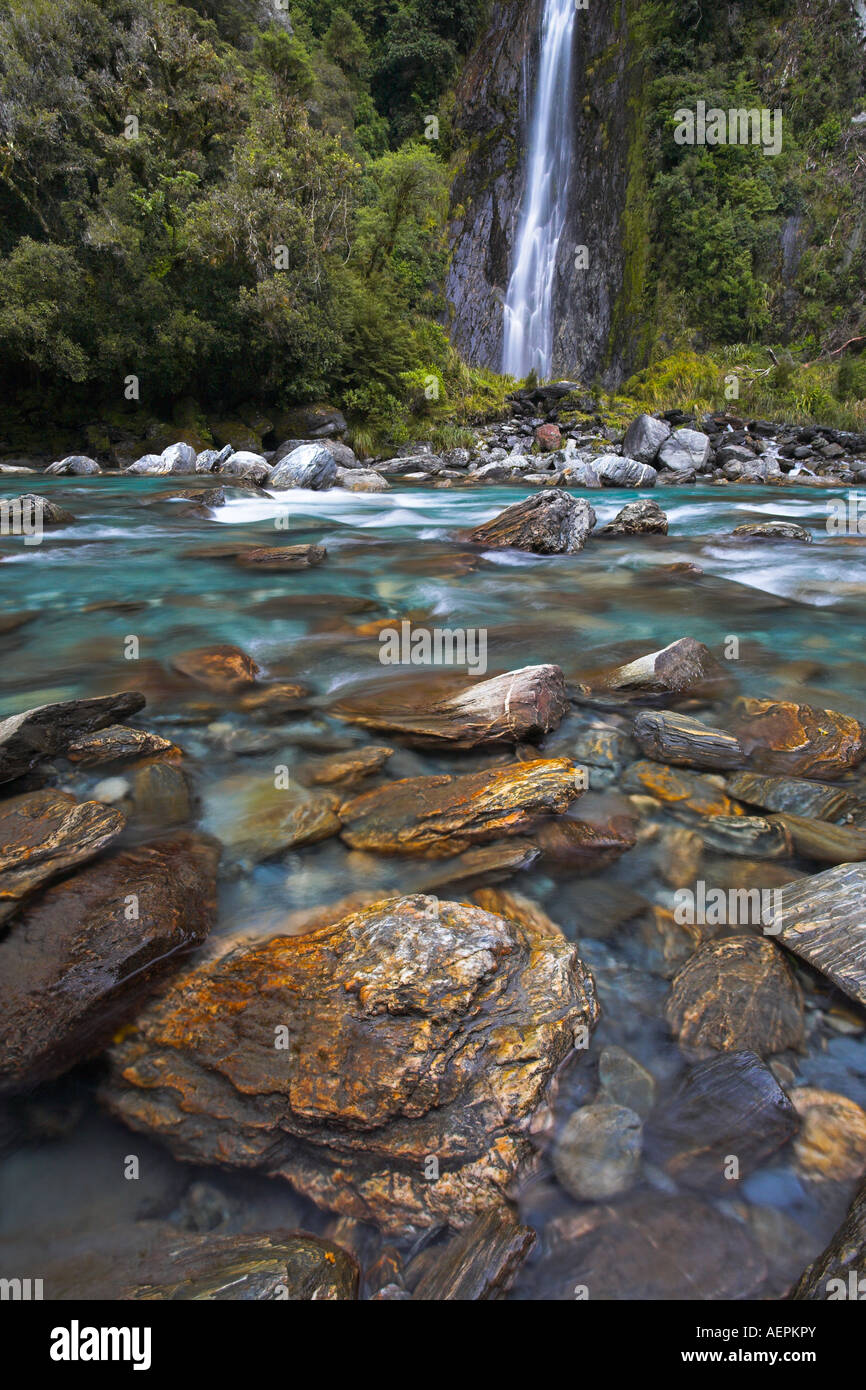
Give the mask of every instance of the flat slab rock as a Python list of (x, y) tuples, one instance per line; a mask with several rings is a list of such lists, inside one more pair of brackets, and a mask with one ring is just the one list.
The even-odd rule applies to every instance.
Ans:
[(782, 953), (771, 941), (760, 937), (740, 935), (709, 942), (701, 947), (674, 978), (665, 1012), (667, 1021), (684, 1054), (700, 1060), (720, 1051), (752, 1051), (763, 1057), (803, 1044), (804, 1017), (802, 993)]
[(470, 748), (485, 744), (512, 743), (539, 738), (557, 727), (570, 708), (563, 673), (557, 665), (543, 665), (515, 670), (468, 687), (451, 696), (433, 701), (426, 706), (400, 706), (398, 692), (393, 698), (378, 690), (374, 701), (365, 702), (363, 694), (337, 704), (330, 712), (343, 720), (371, 729), (395, 734), (417, 746), (448, 745), (461, 748)]
[(341, 1247), (302, 1232), (284, 1234), (205, 1236), (144, 1260), (139, 1272), (139, 1282), (118, 1296), (135, 1301), (338, 1301), (358, 1299), (359, 1271), (355, 1258)]
[(315, 843), (338, 833), (341, 825), (336, 813), (340, 798), (338, 792), (321, 790), (313, 792), (292, 782), (286, 789), (276, 786), (272, 776), (251, 777), (245, 774), (234, 774), (208, 786), (203, 798), (203, 826), (220, 840), (231, 859), (256, 863), (298, 846)]
[(437, 857), (461, 853), (472, 846), (505, 835), (522, 834), (545, 815), (563, 813), (579, 794), (574, 763), (569, 759), (551, 759), (519, 763), (458, 776), (444, 774), (393, 781), (342, 804), (338, 811), (342, 838), (354, 848), (389, 854), (418, 854)]
[[(276, 937), (189, 969), (139, 1015), (135, 1027), (114, 1044), (104, 1096), (112, 1111), (134, 1129), (157, 1135), (183, 1160), (255, 1169), (282, 1178), (323, 1207), (396, 1231), (444, 1223), (461, 1229), (503, 1196), (532, 1153), (530, 1135), (549, 1122), (550, 1087), (558, 1067), (593, 1027), (599, 1015), (593, 981), (571, 944), (470, 906), (418, 896), (385, 900), (304, 937)], [(439, 1178), (429, 1181), (424, 1165), (431, 1155), (439, 1161)]]
[(115, 695), (47, 704), (10, 717), (0, 722), (0, 782), (7, 782), (23, 775), (41, 759), (55, 756), (64, 752), (73, 741), (84, 735), (116, 723), (138, 712), (146, 703), (144, 695), (136, 692), (124, 692)]
[(104, 729), (77, 738), (66, 747), (64, 756), (73, 762), (86, 766), (160, 755), (178, 755), (181, 751), (168, 740), (155, 733), (121, 725), (111, 725)]
[[(0, 1010), (5, 1024), (0, 1056), (0, 1091), (19, 1090), (58, 1076), (105, 1045), (158, 981), (177, 967), (177, 956), (203, 941), (215, 921), (217, 847), (206, 838), (184, 833), (140, 848), (113, 853), (46, 891), (32, 907), (24, 908), (0, 944)], [(129, 918), (134, 905), (139, 916)]]
[(832, 822), (854, 810), (858, 804), (857, 797), (845, 788), (798, 778), (775, 777), (740, 771), (727, 779), (728, 790), (737, 800), (766, 810)]
[(585, 499), (576, 499), (558, 488), (531, 495), (525, 500), (511, 505), (494, 519), (464, 534), (462, 538), (490, 549), (517, 549), (542, 554), (576, 553), (582, 549), (597, 520), (594, 510)]
[(795, 881), (782, 888), (774, 922), (777, 932), (774, 939), (811, 965), (862, 1006), (866, 1005), (866, 864), (842, 864), (817, 875)]
[(536, 1235), (532, 1228), (520, 1224), (511, 1210), (503, 1205), (491, 1207), (443, 1247), (423, 1274), (412, 1295), (414, 1301), (489, 1301), (502, 1298), (509, 1290), (522, 1264), (536, 1244)]
[(745, 760), (743, 750), (735, 737), (723, 731), (708, 726), (693, 718), (668, 711), (662, 712), (649, 710), (638, 713), (634, 725), (634, 737), (645, 756), (669, 765), (694, 767), (707, 770), (727, 770), (741, 766)]
[(866, 728), (855, 718), (830, 710), (815, 709), (807, 705), (742, 697), (735, 702), (739, 740), (753, 767), (761, 771), (786, 776), (802, 776), (833, 780), (861, 762), (866, 755)]
[(93, 858), (115, 840), (127, 822), (120, 811), (96, 801), (79, 802), (71, 795), (48, 787), (0, 802), (0, 923), (7, 919), (34, 890), (66, 870)]

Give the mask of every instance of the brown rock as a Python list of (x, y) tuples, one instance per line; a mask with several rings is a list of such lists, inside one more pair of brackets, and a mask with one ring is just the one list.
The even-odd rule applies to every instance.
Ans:
[(176, 968), (177, 956), (203, 941), (215, 920), (215, 880), (218, 852), (213, 843), (195, 835), (183, 834), (138, 849), (114, 853), (47, 890), (33, 906), (25, 908), (0, 944), (0, 1007), (4, 1022), (4, 1039), (0, 1053), (0, 1091), (22, 1089), (57, 1076), (101, 1048), (136, 1009), (153, 984)]
[(254, 684), (260, 670), (256, 662), (240, 649), (230, 644), (221, 644), (195, 649), (182, 653), (173, 659), (172, 664), (174, 670), (201, 686), (217, 693), (229, 693)]
[(741, 697), (736, 703), (739, 740), (755, 768), (765, 772), (791, 776), (801, 775), (832, 780), (858, 764), (866, 755), (866, 729), (857, 719), (829, 710), (815, 709), (807, 705)]
[(329, 785), (351, 786), (382, 769), (395, 750), (385, 746), (367, 746), (350, 750), (302, 767), (298, 773), (299, 779), (306, 785)]
[(651, 694), (681, 694), (725, 682), (728, 677), (707, 646), (689, 637), (680, 639), (663, 649), (648, 654), (606, 673), (591, 683), (593, 689)]
[[(158, 1132), (176, 1155), (191, 1161), (252, 1168), (285, 1178), (318, 1204), (395, 1231), (443, 1222), (461, 1228), (500, 1198), (531, 1156), (530, 1134), (547, 1122), (548, 1089), (556, 1070), (597, 1019), (593, 982), (570, 944), (552, 937), (538, 938), (524, 927), (468, 906), (417, 897), (387, 900), (305, 937), (270, 939), (186, 972), (139, 1016), (136, 1027), (116, 1043), (106, 1097), (112, 1110), (134, 1129)], [(430, 1178), (430, 1157), (438, 1161), (439, 1178)]]
[(587, 538), (596, 523), (596, 513), (585, 499), (576, 499), (560, 489), (551, 489), (509, 506), (499, 516), (467, 533), (464, 538), (489, 549), (517, 549), (542, 554), (574, 553), (583, 549)]
[(823, 1253), (807, 1268), (790, 1297), (794, 1300), (862, 1301), (866, 1292), (866, 1277), (863, 1272), (866, 1267), (866, 1182), (856, 1195), (843, 1224)]
[(485, 911), (517, 923), (541, 938), (546, 937), (563, 938), (564, 934), (561, 929), (534, 900), (523, 895), (499, 888), (486, 887), (475, 890), (471, 899)]
[(449, 697), (434, 700), (424, 705), (400, 705), (398, 691), (394, 697), (380, 690), (365, 702), (363, 695), (339, 703), (331, 711), (340, 718), (371, 729), (398, 734), (412, 744), (423, 746), (447, 745), (468, 748), (490, 743), (513, 743), (538, 738), (556, 728), (569, 709), (563, 674), (559, 666), (536, 666), (514, 671), (468, 687)]
[(87, 766), (162, 754), (180, 757), (182, 751), (166, 739), (155, 733), (121, 725), (112, 725), (102, 730), (84, 735), (68, 745), (64, 754), (70, 761)]
[(125, 817), (118, 811), (97, 801), (79, 802), (71, 795), (50, 787), (8, 799), (0, 804), (0, 922), (6, 920), (29, 894), (65, 870), (91, 859), (115, 840), (125, 826)]
[(655, 797), (670, 811), (691, 823), (706, 816), (731, 816), (744, 814), (742, 808), (725, 794), (724, 790), (713, 781), (690, 772), (675, 770), (669, 767), (651, 762), (636, 762), (628, 768), (621, 782), (623, 789)]
[(131, 1300), (262, 1301), (334, 1301), (358, 1299), (359, 1269), (353, 1257), (342, 1248), (303, 1232), (286, 1234), (206, 1236), (147, 1258), (137, 1273), (139, 1283), (119, 1296)]
[(645, 534), (668, 534), (668, 518), (659, 505), (654, 501), (647, 499), (640, 499), (625, 506), (617, 515), (612, 522), (607, 525), (597, 534), (601, 537), (631, 536)]
[(522, 1264), (535, 1245), (536, 1235), (532, 1229), (519, 1223), (509, 1208), (499, 1204), (482, 1214), (437, 1252), (411, 1295), (414, 1301), (488, 1301), (502, 1298), (511, 1287)]
[(295, 571), (304, 570), (320, 565), (327, 557), (327, 550), (323, 545), (293, 545), (247, 549), (236, 557), (236, 563), (248, 568), (282, 571)]
[(288, 713), (309, 707), (309, 689), (301, 683), (277, 683), (272, 685), (264, 686), (242, 696), (238, 702), (238, 708), (259, 718), (279, 718)]
[(844, 788), (801, 779), (774, 777), (740, 771), (727, 779), (728, 791), (738, 800), (765, 810), (785, 813), (825, 821), (834, 821), (854, 810), (858, 804), (856, 796)]
[(790, 837), (798, 854), (824, 863), (837, 864), (848, 864), (866, 860), (866, 830), (845, 826), (840, 827), (827, 822), (785, 813), (770, 816), (770, 823), (781, 825)]
[(758, 937), (739, 935), (704, 944), (678, 974), (673, 983), (666, 1010), (666, 1019), (684, 1054), (698, 1058), (708, 1057), (717, 1051), (750, 1051), (764, 1057), (802, 1044), (804, 1033), (803, 1001), (801, 991), (784, 958), (772, 942)]
[(866, 867), (859, 865), (840, 865), (817, 875), (797, 880), (782, 888), (778, 909), (774, 915), (775, 939), (825, 975), (839, 988), (866, 1008), (866, 919), (863, 908), (866, 897)]
[(542, 851), (544, 862), (565, 873), (590, 874), (609, 866), (634, 847), (637, 841), (633, 819), (624, 815), (613, 815), (604, 824), (595, 824), (564, 817), (543, 824), (533, 833), (533, 840)]
[(555, 452), (562, 448), (562, 437), (560, 429), (554, 424), (544, 424), (536, 428), (534, 432), (534, 439), (542, 452)]
[(802, 1128), (794, 1146), (798, 1168), (809, 1180), (845, 1182), (866, 1177), (866, 1112), (849, 1098), (817, 1089), (805, 1087), (791, 1091), (790, 1098), (802, 1121)]
[(405, 779), (377, 788), (341, 805), (339, 809), (343, 839), (353, 847), (391, 854), (420, 854), (436, 858), (460, 853), (472, 845), (528, 830), (543, 814), (562, 813), (578, 795), (574, 764), (566, 758), (512, 764), (462, 776), (442, 775)]
[(792, 841), (784, 825), (776, 818), (768, 819), (757, 817), (735, 816), (711, 816), (700, 822), (700, 834), (707, 845), (723, 853), (751, 859), (776, 859), (790, 857), (792, 850)]
[(145, 764), (135, 772), (132, 791), (134, 819), (155, 828), (166, 828), (186, 824), (192, 819), (193, 811), (188, 783), (182, 771), (168, 761), (153, 761)]
[(44, 705), (10, 717), (0, 722), (0, 782), (8, 782), (22, 775), (41, 759), (64, 753), (69, 744), (83, 735), (106, 727), (139, 711), (146, 703), (144, 696), (136, 692), (125, 692), (115, 695)]

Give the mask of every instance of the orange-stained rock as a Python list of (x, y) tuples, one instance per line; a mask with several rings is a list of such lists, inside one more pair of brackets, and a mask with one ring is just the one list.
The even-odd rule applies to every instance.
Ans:
[(302, 766), (298, 771), (298, 779), (306, 786), (341, 786), (350, 787), (382, 769), (395, 750), (386, 746), (372, 745), (348, 750)]
[(405, 779), (387, 784), (348, 801), (339, 808), (343, 839), (353, 847), (389, 854), (420, 854), (436, 857), (457, 854), (475, 844), (505, 835), (522, 833), (545, 814), (562, 813), (579, 794), (575, 764), (569, 759), (551, 759), (511, 764), (461, 776), (438, 775)]
[(215, 920), (218, 847), (203, 837), (182, 833), (140, 848), (112, 853), (49, 889), (32, 905), (23, 910), (0, 944), (0, 1016), (3, 1020), (3, 1040), (0, 1046), (0, 1090), (17, 1090), (56, 1077), (106, 1044), (150, 990), (154, 981), (176, 969), (178, 956), (203, 940)]
[(486, 887), (474, 890), (472, 900), (485, 911), (504, 917), (523, 926), (542, 937), (563, 938), (564, 934), (561, 928), (552, 920), (538, 903), (527, 896), (504, 889), (491, 887)]
[(791, 776), (805, 776), (820, 779), (835, 779), (866, 757), (866, 728), (855, 718), (830, 710), (815, 709), (807, 705), (741, 697), (735, 704), (739, 740), (753, 767), (765, 772)]
[(169, 741), (156, 733), (121, 725), (113, 725), (102, 730), (92, 732), (74, 740), (65, 750), (65, 756), (71, 761), (85, 766), (157, 755), (177, 757), (182, 755), (181, 750)]
[(52, 788), (45, 788), (0, 802), (0, 922), (4, 921), (30, 893), (63, 871), (91, 859), (115, 840), (125, 826), (125, 817), (120, 811), (96, 801), (79, 802), (71, 795)]
[(706, 1058), (718, 1051), (752, 1051), (763, 1057), (801, 1045), (804, 1037), (803, 995), (781, 951), (765, 938), (741, 935), (717, 940), (702, 945), (675, 977), (666, 1008), (667, 1021), (687, 1057)]
[(255, 661), (239, 648), (229, 644), (220, 644), (194, 649), (180, 654), (172, 660), (173, 670), (202, 686), (217, 693), (229, 693), (254, 684), (260, 669)]
[(133, 1128), (159, 1136), (181, 1159), (254, 1169), (287, 1179), (317, 1204), (394, 1231), (445, 1223), (460, 1228), (503, 1195), (531, 1155), (530, 1135), (549, 1122), (549, 1091), (556, 1070), (596, 1023), (598, 1011), (592, 978), (569, 943), (470, 906), (420, 896), (388, 899), (304, 937), (276, 937), (188, 970), (151, 1004), (113, 1047), (105, 1098), (112, 1111)]
[(607, 867), (636, 845), (635, 822), (627, 815), (612, 815), (603, 823), (595, 824), (564, 817), (549, 821), (537, 829), (532, 836), (533, 841), (542, 851), (543, 863), (554, 867), (562, 873), (590, 874)]
[(790, 1098), (802, 1121), (802, 1128), (795, 1142), (794, 1151), (798, 1167), (804, 1176), (815, 1181), (834, 1181), (842, 1183), (866, 1177), (866, 1111), (848, 1097), (809, 1087), (791, 1090)]
[(136, 1271), (136, 1285), (120, 1294), (122, 1298), (147, 1301), (160, 1300), (329, 1301), (356, 1300), (360, 1273), (354, 1257), (339, 1246), (303, 1232), (253, 1235), (246, 1234), (208, 1235), (169, 1246), (159, 1254), (145, 1258)]
[(744, 814), (743, 808), (725, 794), (725, 790), (709, 779), (700, 775), (649, 761), (642, 761), (630, 765), (622, 779), (621, 786), (625, 790), (654, 797), (665, 804), (667, 808), (689, 820), (710, 816), (731, 816)]

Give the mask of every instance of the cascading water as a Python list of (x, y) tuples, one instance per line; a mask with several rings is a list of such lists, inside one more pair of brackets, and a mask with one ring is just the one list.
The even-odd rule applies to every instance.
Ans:
[[(553, 285), (558, 247), (566, 223), (568, 186), (572, 154), (571, 74), (573, 37), (576, 9), (575, 0), (544, 0), (539, 70), (529, 130), (526, 184), (511, 276), (505, 301), (503, 372), (521, 378), (534, 369), (541, 378), (551, 375), (553, 348)], [(526, 87), (529, 81), (528, 67), (524, 69)]]

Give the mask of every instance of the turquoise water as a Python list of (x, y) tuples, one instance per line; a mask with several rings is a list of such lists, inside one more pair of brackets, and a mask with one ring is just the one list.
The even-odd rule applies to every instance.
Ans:
[[(594, 671), (689, 635), (708, 644), (719, 658), (737, 648), (728, 665), (738, 691), (831, 706), (866, 720), (866, 539), (827, 534), (828, 501), (849, 491), (704, 487), (648, 492), (669, 514), (670, 536), (591, 541), (581, 555), (545, 558), (511, 552), (481, 554), (459, 536), (528, 493), (523, 488), (443, 489), (397, 485), (387, 494), (298, 493), (259, 497), (237, 490), (211, 515), (193, 515), (171, 496), (196, 481), (102, 477), (90, 480), (6, 478), (0, 498), (35, 487), (74, 513), (74, 523), (46, 532), (43, 544), (31, 547), (15, 536), (0, 536), (0, 716), (52, 701), (122, 689), (143, 689), (149, 704), (137, 721), (174, 739), (184, 750), (199, 823), (216, 829), (211, 790), (225, 779), (269, 777), (276, 762), (295, 766), (334, 749), (389, 741), (342, 723), (328, 714), (329, 703), (359, 684), (418, 680), (418, 670), (382, 670), (377, 635), (363, 626), (408, 617), (417, 625), (487, 629), (489, 673), (552, 661), (575, 683)], [(592, 1049), (612, 1041), (628, 1048), (665, 1084), (683, 1065), (661, 1019), (667, 987), (634, 934), (601, 931), (585, 917), (586, 883), (531, 869), (508, 885), (539, 899), (568, 935), (579, 939), (597, 975), (605, 1015)], [(255, 866), (226, 863), (216, 939), (273, 932), (289, 912), (334, 901), (361, 888), (410, 891), (421, 883), (425, 866), (352, 853), (334, 839)], [(312, 708), (273, 727), (254, 723), (234, 703), (191, 687), (171, 672), (171, 659), (183, 650), (217, 642), (235, 643), (256, 659), (266, 678), (302, 682), (312, 691)], [(746, 1203), (783, 1212), (803, 1233), (802, 1263), (821, 1248), (838, 1219), (841, 1198), (830, 1203), (808, 1191), (783, 1162), (751, 1180)], [(822, 1038), (801, 1061), (796, 1083), (839, 1089), (866, 1106), (866, 1045), (860, 1035)], [(252, 572), (228, 558), (197, 557), (195, 550), (235, 541), (263, 545), (321, 542), (329, 553), (321, 566), (301, 573)], [(651, 857), (640, 846), (595, 879), (658, 903), (666, 900)], [(429, 754), (398, 748), (388, 765), (389, 777), (487, 766), (501, 754)], [(730, 531), (744, 521), (790, 519), (812, 529), (814, 544), (730, 540)], [(522, 1215), (543, 1231), (565, 1202), (545, 1172), (521, 1197)], [(586, 493), (603, 526), (636, 493)], [(615, 790), (589, 794), (580, 804), (589, 818), (624, 805)], [(61, 784), (88, 795), (104, 773), (61, 768)], [(581, 1063), (564, 1080), (561, 1104), (586, 1099), (586, 1071)], [(232, 748), (226, 729), (259, 735), (243, 755)], [(568, 751), (569, 721), (550, 742), (557, 755)], [(19, 613), (29, 620), (4, 632), (3, 618)], [(135, 637), (138, 660), (125, 658)], [(307, 1224), (325, 1220), (310, 1208)]]

